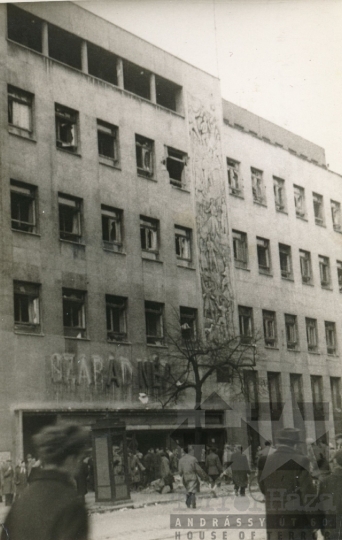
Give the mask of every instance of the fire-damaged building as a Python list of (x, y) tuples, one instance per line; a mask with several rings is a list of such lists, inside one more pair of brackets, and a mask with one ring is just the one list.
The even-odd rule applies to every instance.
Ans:
[[(176, 437), (179, 444), (193, 442), (194, 427), (186, 412), (194, 407), (191, 394), (164, 409), (160, 398), (165, 391), (165, 376), (172, 368), (172, 356), (168, 356), (168, 331), (176, 319), (203, 339), (225, 339), (232, 333), (254, 341), (253, 368), (247, 375), (254, 424), (248, 435), (254, 447), (261, 441), (257, 422), (269, 418), (294, 425), (295, 419), (289, 408), (281, 408), (286, 401), (297, 402), (304, 418), (323, 419), (329, 432), (340, 429), (340, 357), (342, 270), (341, 177), (327, 170), (323, 149), (222, 99), (219, 80), (68, 1), (0, 5), (1, 105), (0, 128), (1, 206), (0, 327), (1, 339), (0, 450), (19, 457), (32, 450), (31, 436), (43, 426), (62, 419), (77, 420), (88, 427), (102, 417), (125, 421), (129, 438), (144, 452), (150, 445), (166, 446)], [(222, 446), (238, 426), (231, 413), (229, 383), (221, 372), (209, 377), (204, 393), (203, 443)], [(307, 422), (308, 435), (313, 436), (314, 424)], [(271, 426), (262, 432), (263, 436), (272, 437)], [(323, 402), (331, 402), (331, 410), (324, 412)]]

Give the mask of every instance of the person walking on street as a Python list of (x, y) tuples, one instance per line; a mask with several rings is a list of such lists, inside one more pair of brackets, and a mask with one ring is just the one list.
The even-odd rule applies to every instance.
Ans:
[(248, 484), (248, 475), (251, 473), (248, 461), (246, 455), (242, 453), (243, 449), (241, 445), (237, 445), (235, 451), (232, 456), (232, 463), (231, 467), (232, 471), (232, 476), (234, 487), (235, 495), (238, 497), (239, 491), (241, 496), (245, 496), (245, 490)]
[(15, 491), (15, 498), (18, 499), (26, 488), (27, 486), (27, 474), (26, 465), (24, 460), (19, 460), (18, 464), (16, 467), (14, 475)]
[(14, 491), (14, 471), (12, 465), (12, 460), (8, 459), (4, 465), (2, 473), (3, 479), (3, 493), (5, 496), (5, 506), (11, 506), (13, 501)]
[(189, 507), (196, 508), (196, 494), (200, 489), (200, 478), (206, 481), (210, 481), (207, 475), (200, 466), (196, 458), (188, 453), (189, 449), (187, 446), (183, 449), (183, 454), (179, 461), (178, 469), (179, 473), (182, 477), (183, 481), (186, 491), (186, 506)]
[(220, 475), (222, 471), (222, 466), (218, 455), (217, 454), (217, 449), (215, 448), (211, 448), (206, 460), (205, 464), (207, 473), (211, 479), (211, 487), (214, 487), (215, 483), (215, 482)]
[(4, 522), (1, 533), (1, 540), (88, 540), (88, 521), (87, 512), (84, 504), (77, 495), (74, 478), (78, 471), (84, 457), (84, 453), (88, 439), (88, 434), (83, 428), (76, 424), (62, 424), (46, 427), (33, 438), (44, 468), (38, 469), (29, 486), (14, 503)]

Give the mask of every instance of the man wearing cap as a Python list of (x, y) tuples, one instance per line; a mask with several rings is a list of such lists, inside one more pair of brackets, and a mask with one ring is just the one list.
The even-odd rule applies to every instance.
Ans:
[(259, 458), (258, 468), (261, 473), (259, 479), (260, 488), (265, 497), (266, 509), (267, 540), (279, 540), (281, 532), (281, 540), (311, 540), (313, 529), (311, 520), (312, 516), (311, 508), (315, 509), (315, 503), (316, 490), (310, 475), (310, 460), (297, 451), (296, 445), (300, 443), (299, 430), (292, 428), (279, 429), (276, 437), (277, 441), (277, 448), (275, 452)]

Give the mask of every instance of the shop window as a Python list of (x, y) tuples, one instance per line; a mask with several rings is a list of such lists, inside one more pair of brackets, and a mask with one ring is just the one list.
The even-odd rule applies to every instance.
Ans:
[(251, 168), (252, 191), (253, 195), (253, 199), (255, 203), (266, 205), (266, 199), (264, 189), (263, 176), (263, 172), (254, 168)]
[(57, 147), (72, 152), (76, 153), (78, 148), (78, 112), (68, 108), (61, 105), (55, 104), (55, 111), (56, 133), (56, 143)]
[(7, 4), (7, 18), (8, 38), (22, 45), (41, 53), (42, 51), (42, 21), (30, 13), (23, 10), (11, 4)]
[(109, 249), (113, 251), (121, 252), (123, 248), (123, 211), (105, 205), (101, 205), (102, 229), (102, 236), (103, 244), (104, 248)]
[(315, 224), (323, 226), (324, 224), (324, 219), (323, 200), (323, 196), (319, 195), (320, 194), (313, 193), (313, 204), (314, 210)]
[(139, 135), (135, 136), (136, 151), (136, 155), (137, 171), (139, 175), (146, 177), (153, 177), (153, 156), (154, 144), (152, 140), (146, 138)]
[(330, 271), (330, 261), (328, 257), (322, 256), (319, 255), (319, 264), (320, 276), (321, 286), (324, 288), (330, 288), (331, 284)]
[(286, 204), (285, 185), (285, 181), (282, 179), (275, 177), (273, 177), (273, 184), (275, 203), (276, 210), (280, 212), (285, 212), (286, 210)]
[(325, 332), (327, 349), (327, 353), (331, 355), (335, 355), (337, 351), (336, 326), (334, 322), (331, 322), (325, 321)]
[(156, 98), (157, 104), (161, 106), (176, 112), (181, 112), (181, 98), (182, 88), (174, 83), (161, 77), (157, 75), (155, 76), (156, 86)]
[(130, 62), (126, 60), (123, 60), (124, 86), (124, 89), (148, 100), (150, 100), (150, 72), (137, 65)]
[(317, 321), (316, 319), (306, 318), (306, 329), (308, 348), (309, 352), (318, 352), (318, 340), (317, 325)]
[(20, 89), (16, 88), (12, 86), (8, 85), (8, 119), (9, 125), (24, 131), (28, 132), (32, 132), (33, 129), (32, 124), (32, 113), (33, 95)]
[(305, 219), (306, 217), (305, 193), (305, 191), (302, 187), (294, 185), (294, 199), (296, 215), (297, 217)]
[(69, 337), (82, 338), (86, 338), (86, 292), (72, 289), (67, 289), (63, 288), (62, 292), (63, 302), (63, 314), (64, 336)]
[(147, 218), (140, 215), (140, 228), (141, 248), (143, 252), (143, 255), (149, 258), (157, 259), (159, 254), (159, 221), (154, 219)]
[(276, 315), (274, 311), (263, 310), (263, 321), (264, 339), (266, 347), (275, 348), (277, 345), (277, 334), (276, 319)]
[(146, 332), (147, 344), (162, 345), (164, 344), (163, 312), (165, 306), (159, 303), (151, 302), (145, 302), (145, 310)]
[(184, 307), (180, 307), (180, 318), (181, 336), (183, 341), (194, 341), (197, 336), (197, 310), (193, 308)]
[(40, 319), (40, 285), (24, 282), (14, 281), (14, 327), (16, 331), (35, 334), (41, 332)]
[(113, 164), (117, 165), (119, 161), (118, 148), (118, 128), (108, 123), (97, 120), (98, 149), (99, 156), (108, 160)]
[(254, 333), (253, 320), (253, 309), (249, 307), (239, 306), (238, 307), (239, 321), (239, 325), (240, 337), (241, 343), (251, 343)]
[(107, 331), (107, 339), (110, 341), (121, 342), (127, 340), (127, 328), (126, 321), (127, 303), (127, 299), (123, 297), (108, 295), (106, 295), (106, 309)]
[(285, 279), (293, 279), (292, 264), (291, 247), (283, 244), (279, 244), (280, 270), (281, 268), (281, 277)]
[(247, 238), (247, 234), (240, 231), (234, 230), (232, 231), (233, 243), (234, 263), (236, 268), (242, 268), (246, 269), (248, 265), (248, 253)]
[(227, 170), (229, 190), (230, 194), (238, 196), (242, 196), (242, 179), (240, 175), (240, 163), (229, 158), (227, 158)]
[(93, 76), (105, 81), (116, 86), (118, 85), (117, 74), (117, 58), (115, 55), (108, 51), (91, 43), (87, 42), (88, 60), (88, 73)]
[(68, 32), (63, 29), (53, 25), (49, 24), (48, 29), (49, 57), (77, 69), (81, 70), (81, 50), (82, 40), (77, 36)]
[(297, 316), (295, 315), (285, 314), (285, 327), (286, 335), (287, 349), (292, 350), (298, 350), (299, 348), (298, 330), (297, 321)]
[(175, 225), (175, 246), (177, 259), (188, 261), (192, 261), (192, 252), (191, 245), (192, 233), (191, 229), (186, 228)]
[(11, 198), (11, 226), (14, 230), (32, 233), (37, 233), (37, 219), (36, 204), (37, 188), (34, 186), (13, 180), (12, 179), (10, 184)]
[(58, 194), (59, 216), (59, 223), (60, 239), (75, 242), (81, 242), (82, 238), (81, 215), (82, 203), (81, 199), (62, 194)]
[(270, 246), (270, 242), (268, 239), (257, 237), (257, 252), (259, 272), (266, 274), (271, 274), (271, 269)]
[(339, 292), (342, 293), (342, 261), (336, 261), (337, 263), (337, 274), (338, 282)]
[(341, 378), (339, 377), (330, 377), (330, 381), (331, 391), (332, 401), (333, 411), (336, 412), (341, 413), (342, 406), (341, 395)]
[(300, 264), (301, 271), (302, 283), (309, 284), (313, 284), (312, 269), (311, 260), (311, 256), (310, 252), (302, 250), (299, 250)]
[(185, 167), (187, 163), (187, 155), (183, 152), (167, 147), (166, 167), (169, 174), (170, 184), (180, 188), (184, 187), (185, 183)]
[(331, 200), (331, 210), (333, 226), (334, 230), (340, 232), (341, 230), (341, 205), (339, 202)]

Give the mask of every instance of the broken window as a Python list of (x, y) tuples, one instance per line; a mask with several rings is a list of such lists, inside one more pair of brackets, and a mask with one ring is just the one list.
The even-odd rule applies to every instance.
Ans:
[(8, 84), (8, 121), (10, 125), (23, 130), (30, 132), (32, 132), (32, 110), (33, 96), (29, 93), (14, 87)]
[(154, 145), (153, 141), (139, 135), (135, 135), (136, 147), (136, 155), (137, 171), (139, 175), (147, 177), (153, 177), (153, 151)]
[(141, 67), (126, 60), (123, 60), (124, 85), (124, 89), (135, 94), (144, 98), (150, 100), (150, 72)]
[(293, 278), (292, 269), (292, 264), (291, 247), (283, 244), (279, 244), (280, 270), (281, 268), (281, 277), (287, 279), (291, 279)]
[(334, 230), (339, 231), (341, 231), (341, 205), (339, 202), (331, 200), (331, 209), (333, 226)]
[(12, 179), (10, 184), (11, 196), (11, 225), (12, 229), (31, 233), (37, 232), (36, 194), (38, 189), (34, 186), (13, 180)]
[(11, 4), (7, 4), (7, 18), (8, 38), (18, 43), (38, 52), (42, 52), (42, 21), (35, 16)]
[(156, 98), (157, 104), (176, 112), (180, 112), (181, 106), (181, 96), (182, 88), (176, 84), (157, 75), (155, 76), (156, 86)]
[(24, 282), (14, 281), (14, 316), (15, 330), (27, 333), (40, 333), (41, 329), (40, 322), (40, 306), (39, 295), (40, 285)]
[(297, 317), (296, 315), (285, 314), (285, 327), (286, 333), (287, 349), (292, 350), (298, 350), (299, 342), (298, 338)]
[(277, 346), (277, 338), (276, 319), (276, 315), (274, 311), (263, 310), (263, 320), (264, 338), (266, 347), (273, 347), (273, 348)]
[(82, 65), (81, 62), (81, 48), (82, 42), (81, 38), (64, 30), (56, 26), (49, 24), (48, 29), (49, 57), (72, 67), (80, 70)]
[(330, 262), (328, 257), (320, 256), (319, 254), (319, 262), (320, 276), (321, 286), (324, 287), (328, 287), (331, 285), (330, 274)]
[(58, 148), (62, 148), (71, 152), (77, 152), (78, 137), (77, 136), (78, 112), (68, 108), (61, 105), (55, 104), (55, 111), (56, 133), (56, 143)]
[(58, 194), (59, 216), (59, 223), (60, 239), (67, 240), (74, 242), (81, 242), (82, 237), (81, 220), (81, 208), (82, 204), (81, 199), (62, 194)]
[(339, 292), (342, 293), (342, 261), (336, 261), (337, 263), (337, 274), (338, 280)]
[(335, 355), (337, 350), (336, 331), (336, 326), (334, 322), (331, 322), (325, 321), (325, 332), (327, 349), (327, 353), (333, 355)]
[(269, 274), (271, 271), (270, 245), (270, 241), (268, 239), (257, 237), (257, 250), (258, 262), (259, 272)]
[(227, 170), (229, 190), (230, 194), (235, 195), (241, 195), (242, 191), (242, 181), (240, 177), (240, 163), (229, 158), (227, 158)]
[(185, 167), (187, 163), (187, 155), (183, 152), (167, 147), (166, 167), (169, 174), (170, 182), (173, 185), (177, 187), (184, 187), (185, 181)]
[(302, 187), (294, 185), (294, 199), (296, 214), (296, 216), (300, 218), (305, 218), (306, 216), (305, 199), (305, 191)]
[(238, 306), (239, 322), (240, 339), (242, 343), (250, 343), (253, 337), (254, 332), (253, 323), (253, 312), (252, 308), (242, 306)]
[(185, 341), (195, 340), (197, 335), (196, 326), (197, 314), (197, 310), (193, 308), (184, 307), (180, 307), (180, 323), (182, 340)]
[(99, 156), (111, 160), (112, 163), (117, 164), (119, 160), (118, 151), (118, 128), (108, 123), (97, 120), (98, 147)]
[(323, 198), (320, 194), (313, 193), (313, 203), (314, 209), (315, 223), (318, 225), (324, 225), (324, 221), (323, 202)]
[(178, 259), (186, 260), (190, 262), (192, 258), (191, 247), (191, 230), (186, 228), (175, 225), (175, 241), (176, 255)]
[(158, 220), (156, 220), (140, 216), (140, 228), (141, 248), (145, 255), (151, 255), (155, 259), (157, 258), (159, 250), (158, 233), (159, 224)]
[(265, 204), (266, 202), (264, 191), (263, 176), (263, 172), (254, 168), (251, 168), (252, 188), (253, 198), (254, 202), (256, 202), (260, 204)]
[(236, 267), (241, 268), (247, 268), (248, 264), (248, 255), (247, 238), (247, 234), (241, 231), (233, 230), (232, 233), (233, 240), (233, 244), (234, 262)]
[(302, 282), (308, 284), (312, 284), (313, 279), (312, 278), (311, 256), (310, 252), (302, 250), (299, 250), (300, 262), (301, 274), (302, 278)]
[(123, 232), (122, 228), (123, 222), (123, 211), (105, 205), (101, 205), (102, 227), (102, 236), (104, 247), (111, 250), (116, 251), (122, 251), (123, 245)]
[(107, 331), (107, 339), (110, 341), (126, 341), (127, 339), (126, 314), (127, 306), (127, 299), (123, 297), (108, 295), (106, 295), (106, 309)]
[(279, 211), (286, 211), (285, 187), (285, 181), (282, 179), (275, 177), (273, 177), (273, 185), (275, 201), (276, 210)]
[(85, 306), (86, 300), (86, 294), (84, 291), (62, 288), (63, 306), (63, 315), (64, 335), (68, 337), (82, 338), (86, 338), (86, 310)]
[(88, 73), (93, 76), (103, 80), (117, 86), (118, 85), (117, 74), (117, 57), (112, 53), (91, 43), (87, 42), (88, 60)]
[(307, 336), (308, 350), (311, 352), (317, 352), (318, 348), (317, 324), (317, 319), (306, 318), (306, 332)]
[(159, 303), (153, 302), (147, 302), (146, 300), (145, 305), (146, 336), (148, 344), (160, 345), (164, 345), (163, 315), (164, 305)]

